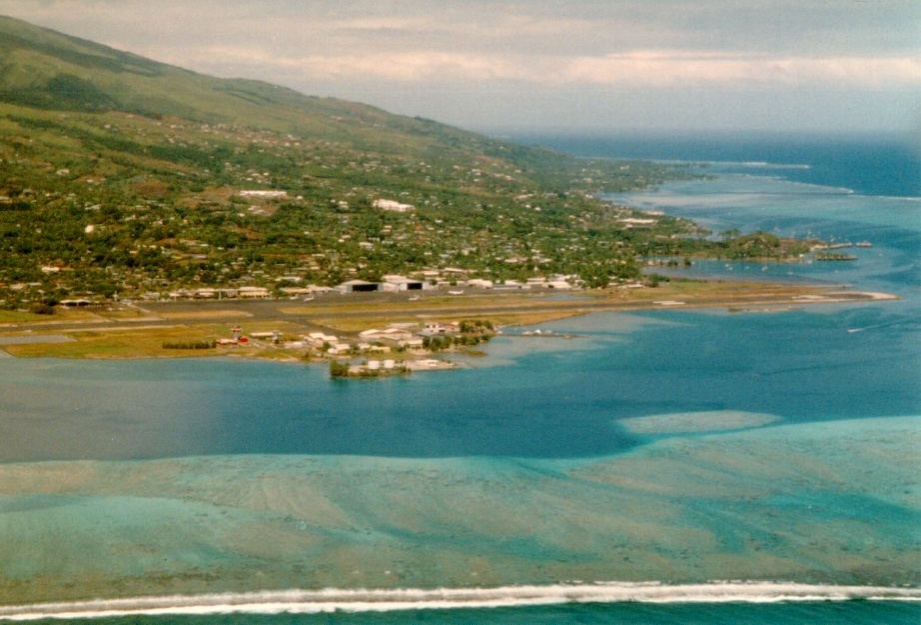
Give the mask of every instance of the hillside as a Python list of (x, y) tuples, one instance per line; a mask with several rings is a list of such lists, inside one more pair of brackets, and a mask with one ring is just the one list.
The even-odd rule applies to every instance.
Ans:
[(653, 164), (581, 160), (538, 148), (513, 145), (423, 119), (392, 115), (373, 107), (329, 98), (316, 98), (257, 81), (217, 79), (174, 67), (0, 16), (0, 298), (6, 306), (78, 296), (99, 297), (167, 291), (180, 287), (278, 285), (285, 277), (328, 286), (350, 278), (376, 279), (385, 273), (415, 273), (452, 267), (489, 280), (558, 274), (578, 275), (591, 286), (638, 276), (637, 253), (664, 253), (677, 244), (671, 235), (695, 231), (691, 223), (643, 215), (596, 200), (592, 193), (652, 184), (676, 173)]

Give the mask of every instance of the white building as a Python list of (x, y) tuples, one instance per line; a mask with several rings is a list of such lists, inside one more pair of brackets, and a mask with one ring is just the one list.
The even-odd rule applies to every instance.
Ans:
[(348, 281), (336, 286), (335, 289), (341, 293), (362, 292), (371, 292), (380, 290), (380, 285), (376, 283), (356, 279)]
[(238, 289), (238, 298), (268, 298), (270, 294), (267, 288), (261, 287), (244, 286)]
[(398, 202), (393, 200), (385, 199), (376, 199), (373, 203), (373, 207), (383, 210), (392, 212), (403, 213), (411, 212), (415, 210), (415, 206)]
[(283, 199), (288, 197), (287, 192), (282, 190), (242, 190), (238, 193), (241, 197), (265, 199)]
[(417, 280), (398, 275), (385, 275), (383, 278), (383, 290), (388, 291), (398, 291), (421, 290), (425, 288), (425, 284), (422, 280)]

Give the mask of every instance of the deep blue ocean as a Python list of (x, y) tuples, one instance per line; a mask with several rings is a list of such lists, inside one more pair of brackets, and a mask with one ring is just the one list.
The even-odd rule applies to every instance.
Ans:
[(583, 136), (571, 135), (515, 135), (511, 138), (522, 143), (542, 145), (581, 156), (673, 161), (706, 165), (717, 164), (738, 171), (756, 172), (761, 175), (776, 175), (778, 166), (783, 166), (782, 179), (813, 184), (829, 188), (850, 189), (865, 195), (878, 196), (921, 197), (921, 143), (917, 136), (892, 134), (874, 135), (747, 134), (718, 132), (704, 135), (678, 133), (666, 134), (632, 134)]
[[(666, 183), (659, 188), (609, 196), (614, 202), (691, 218), (718, 232), (735, 228), (873, 244), (848, 250), (858, 261), (784, 264), (705, 262), (671, 272), (675, 276), (804, 281), (899, 295), (901, 300), (821, 306), (770, 314), (667, 310), (566, 320), (541, 327), (578, 334), (581, 339), (540, 342), (511, 335), (495, 339), (486, 358), (458, 371), (355, 384), (330, 382), (325, 369), (272, 363), (188, 360), (121, 363), (0, 360), (0, 463), (52, 460), (141, 460), (215, 455), (276, 454), (421, 459), (496, 458), (538, 462), (576, 460), (625, 454), (667, 434), (640, 434), (621, 425), (621, 420), (693, 413), (770, 415), (780, 425), (921, 416), (921, 159), (917, 146), (897, 137), (710, 136), (632, 137), (523, 136), (514, 138), (582, 155), (680, 161), (707, 178)], [(632, 603), (322, 615), (137, 617), (103, 620), (112, 623), (381, 623), (629, 623), (638, 625), (664, 623), (906, 623), (921, 622), (919, 603), (848, 601), (840, 602), (657, 604)]]

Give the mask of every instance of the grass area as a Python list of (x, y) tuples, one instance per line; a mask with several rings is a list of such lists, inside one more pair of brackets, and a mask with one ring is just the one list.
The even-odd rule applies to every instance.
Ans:
[(202, 341), (211, 340), (227, 335), (226, 327), (213, 325), (201, 325), (199, 326), (180, 326), (157, 328), (141, 328), (122, 331), (88, 331), (70, 332), (66, 334), (76, 340), (73, 342), (41, 344), (37, 343), (4, 346), (6, 351), (15, 357), (46, 357), (80, 359), (109, 359), (175, 357), (219, 355), (220, 349), (198, 350), (185, 350), (163, 349), (163, 343), (174, 341)]
[(0, 324), (15, 323), (32, 323), (52, 320), (55, 317), (46, 315), (40, 315), (23, 311), (16, 311), (0, 310)]
[(22, 310), (0, 310), (0, 324), (43, 323), (70, 322), (98, 320), (102, 318), (94, 312), (84, 309), (77, 309), (57, 308), (54, 315), (38, 314)]

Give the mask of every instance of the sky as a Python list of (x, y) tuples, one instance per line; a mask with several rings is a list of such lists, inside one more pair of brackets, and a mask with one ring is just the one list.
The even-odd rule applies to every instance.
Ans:
[(356, 100), (404, 115), (421, 116), (475, 130), (576, 132), (691, 131), (898, 132), (921, 136), (921, 0), (160, 0), (0, 0), (0, 13), (199, 72), (224, 77), (257, 78), (309, 94)]

